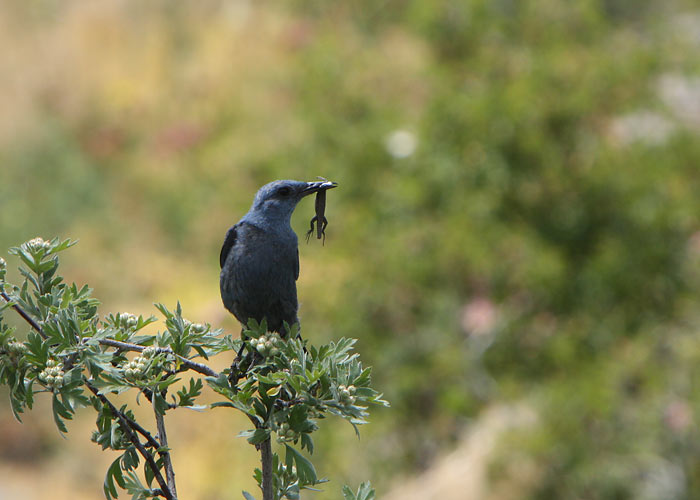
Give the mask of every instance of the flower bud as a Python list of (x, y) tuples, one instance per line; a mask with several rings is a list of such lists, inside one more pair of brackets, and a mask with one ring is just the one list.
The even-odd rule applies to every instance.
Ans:
[(37, 253), (50, 247), (50, 244), (44, 240), (40, 237), (36, 237), (21, 245), (28, 251), (33, 254)]
[(138, 323), (138, 318), (133, 314), (127, 312), (119, 314), (119, 321), (123, 327), (130, 328), (135, 327)]
[(202, 333), (206, 330), (206, 326), (202, 324), (198, 323), (192, 323), (190, 329), (195, 333)]
[(13, 356), (18, 356), (24, 355), (27, 351), (27, 347), (23, 343), (15, 341), (8, 342), (7, 348), (9, 353)]

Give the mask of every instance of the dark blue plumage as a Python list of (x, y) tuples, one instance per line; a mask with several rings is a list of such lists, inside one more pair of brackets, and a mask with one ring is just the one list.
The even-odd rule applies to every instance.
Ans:
[(291, 216), (298, 202), (307, 195), (335, 187), (335, 183), (326, 181), (316, 182), (305, 182), (289, 180), (273, 181), (259, 189), (249, 211), (227, 232), (220, 256), (220, 290), (224, 305), (242, 324), (247, 324), (251, 317), (260, 322), (266, 317), (269, 330), (285, 335), (284, 321), (291, 325), (298, 322), (298, 305), (296, 284), (299, 274), (298, 239), (290, 224)]

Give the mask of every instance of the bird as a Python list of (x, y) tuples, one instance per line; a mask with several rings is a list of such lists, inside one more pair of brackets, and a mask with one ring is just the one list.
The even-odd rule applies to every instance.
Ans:
[(291, 327), (299, 322), (296, 282), (299, 276), (298, 238), (291, 226), (291, 216), (298, 203), (308, 195), (336, 187), (337, 183), (325, 180), (310, 182), (290, 180), (276, 180), (261, 187), (256, 194), (249, 211), (227, 231), (220, 254), (220, 291), (224, 307), (245, 327), (252, 318), (259, 323), (266, 319), (268, 331), (277, 332), (283, 339), (287, 333), (285, 324)]

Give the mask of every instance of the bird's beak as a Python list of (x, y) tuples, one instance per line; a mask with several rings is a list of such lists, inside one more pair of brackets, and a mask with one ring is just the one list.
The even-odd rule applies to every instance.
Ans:
[(322, 179), (324, 180), (312, 182), (307, 182), (307, 186), (302, 190), (302, 196), (306, 196), (323, 190), (327, 190), (332, 188), (337, 187), (338, 183)]

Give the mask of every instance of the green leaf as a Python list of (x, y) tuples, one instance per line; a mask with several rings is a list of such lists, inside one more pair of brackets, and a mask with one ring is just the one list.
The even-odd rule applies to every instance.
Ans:
[(114, 483), (116, 481), (119, 486), (123, 488), (125, 487), (125, 483), (120, 465), (121, 456), (119, 457), (109, 467), (106, 474), (103, 485), (103, 490), (106, 498), (110, 500), (118, 497), (117, 489)]
[(160, 381), (155, 384), (155, 390), (160, 391), (164, 390), (171, 385), (179, 381), (180, 377), (179, 379), (176, 374), (171, 375), (165, 379)]
[(342, 487), (342, 491), (344, 500), (374, 500), (375, 496), (375, 490), (371, 486), (370, 481), (361, 483), (359, 487), (357, 493), (354, 493), (349, 486), (345, 485)]
[(353, 492), (349, 486), (345, 485), (343, 485), (342, 490), (344, 500), (356, 500), (356, 497), (354, 492)]
[(256, 500), (255, 497), (248, 492), (244, 490), (243, 489), (242, 493), (245, 499), (248, 500)]
[(154, 410), (161, 416), (165, 415), (165, 412), (169, 409), (169, 405), (165, 399), (160, 392), (154, 392), (152, 397)]
[(263, 403), (258, 399), (254, 399), (253, 402), (253, 407), (257, 415), (264, 419), (267, 418), (267, 409)]
[(225, 401), (221, 402), (216, 402), (209, 405), (210, 408), (223, 407), (225, 407), (236, 408), (236, 407), (233, 403)]
[(77, 244), (79, 240), (73, 240), (67, 239), (61, 242), (57, 242), (60, 240), (57, 238), (55, 238), (50, 241), (51, 246), (47, 254), (48, 255), (54, 254), (69, 248)]
[(203, 383), (201, 379), (190, 379), (189, 384), (189, 388), (182, 387), (177, 393), (179, 399), (178, 406), (194, 406), (195, 398), (201, 394)]
[(306, 433), (302, 433), (301, 436), (301, 443), (302, 449), (306, 448), (310, 454), (313, 454), (314, 448), (313, 440), (312, 439), (310, 435)]
[(134, 445), (130, 445), (124, 452), (121, 458), (122, 469), (126, 471), (135, 469), (139, 465), (140, 461), (139, 455)]
[(307, 417), (307, 409), (305, 405), (295, 405), (291, 410), (289, 414), (288, 422), (291, 428), (296, 431), (302, 431)]
[(116, 421), (112, 421), (110, 427), (110, 447), (113, 449), (120, 449), (121, 445), (121, 441), (122, 435), (121, 429), (119, 425)]
[(281, 385), (277, 385), (279, 386), (274, 386), (270, 388), (266, 391), (266, 395), (269, 396), (277, 396), (279, 393), (282, 387)]
[(149, 498), (154, 498), (154, 497), (150, 490), (145, 487), (141, 482), (138, 476), (132, 471), (128, 471), (125, 480), (125, 488), (128, 493), (132, 495), (132, 500), (145, 500)]
[(166, 306), (160, 303), (155, 303), (154, 306), (164, 315), (166, 319), (169, 319), (173, 317), (173, 314), (168, 310)]
[(190, 344), (190, 345), (198, 354), (200, 356), (206, 360), (209, 360), (208, 356), (206, 352), (200, 345), (196, 344)]
[[(269, 439), (270, 435), (270, 429), (256, 428), (250, 435), (247, 439), (248, 442), (253, 445), (261, 443)], [(238, 434), (240, 435), (244, 433)]]
[(296, 464), (297, 474), (301, 484), (316, 484), (317, 480), (317, 475), (314, 467), (312, 463), (298, 451), (285, 443), (286, 453), (286, 457), (285, 461), (288, 465), (290, 462), (290, 455)]
[(361, 484), (358, 490), (357, 499), (360, 500), (373, 500), (375, 497), (375, 490), (371, 488), (371, 485), (369, 481), (361, 483)]
[(53, 394), (53, 412), (54, 420), (59, 431), (63, 434), (67, 434), (67, 429), (62, 419), (71, 419), (72, 415), (70, 411), (59, 401), (57, 394)]
[(28, 351), (25, 358), (37, 367), (43, 367), (48, 359), (49, 346), (47, 342), (46, 344), (37, 332), (30, 331), (27, 336), (27, 343)]

